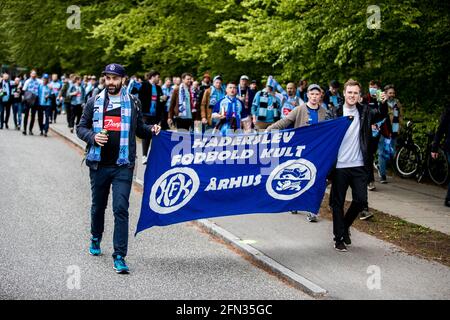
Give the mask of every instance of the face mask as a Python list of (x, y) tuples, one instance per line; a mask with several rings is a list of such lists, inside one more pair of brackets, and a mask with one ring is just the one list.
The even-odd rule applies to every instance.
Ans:
[(370, 95), (375, 96), (377, 92), (377, 89), (375, 88), (369, 88), (369, 91)]

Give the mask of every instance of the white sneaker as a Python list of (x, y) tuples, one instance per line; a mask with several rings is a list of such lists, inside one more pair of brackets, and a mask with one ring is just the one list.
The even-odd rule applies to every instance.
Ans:
[(317, 215), (316, 215), (309, 213), (307, 215), (307, 221), (312, 222), (318, 222), (318, 220)]
[(368, 190), (370, 191), (374, 191), (376, 189), (375, 184), (374, 182), (370, 182), (368, 185)]
[(147, 164), (147, 156), (143, 156), (142, 159), (142, 164), (145, 165)]

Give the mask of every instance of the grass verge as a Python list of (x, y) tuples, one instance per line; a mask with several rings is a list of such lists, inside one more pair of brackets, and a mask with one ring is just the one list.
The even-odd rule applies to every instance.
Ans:
[[(408, 222), (402, 219), (374, 209), (369, 209), (375, 216), (367, 220), (360, 220), (357, 218), (352, 226), (359, 231), (364, 232), (384, 241), (391, 243), (399, 247), (409, 254), (416, 255), (432, 261), (438, 262), (449, 267), (450, 267), (450, 235), (445, 234), (413, 223)], [(320, 217), (332, 220), (332, 215), (328, 207), (329, 198), (326, 194), (320, 210)], [(346, 201), (345, 210), (350, 206), (350, 202)]]

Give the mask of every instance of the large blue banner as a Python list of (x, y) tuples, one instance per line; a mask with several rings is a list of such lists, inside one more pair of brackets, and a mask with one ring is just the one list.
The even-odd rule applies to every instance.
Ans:
[(279, 213), (291, 210), (305, 211), (317, 214), (326, 188), (326, 177), (335, 162), (341, 142), (351, 122), (347, 116), (335, 120), (325, 121), (318, 124), (291, 130), (263, 132), (253, 134), (219, 135), (197, 135), (185, 133), (163, 131), (153, 139), (145, 175), (141, 213), (136, 233), (153, 226), (163, 226), (187, 221), (220, 216), (256, 213)]

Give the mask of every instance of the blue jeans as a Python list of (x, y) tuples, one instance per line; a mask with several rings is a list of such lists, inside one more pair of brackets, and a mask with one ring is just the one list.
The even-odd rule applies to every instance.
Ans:
[(49, 129), (49, 121), (51, 120), (53, 111), (51, 104), (50, 106), (46, 106), (42, 108), (45, 108), (45, 115), (44, 132), (47, 133), (48, 133)]
[(13, 105), (13, 113), (14, 123), (19, 127), (21, 126), (22, 120), (22, 109), (23, 111), (22, 103), (20, 102), (14, 102)]
[(112, 200), (114, 219), (114, 223), (113, 244), (114, 248), (113, 257), (119, 255), (123, 257), (127, 256), (128, 240), (129, 216), (128, 207), (129, 209), (129, 198), (131, 190), (133, 174), (133, 169), (126, 166), (105, 167), (99, 166), (97, 170), (90, 169), (90, 178), (92, 195), (91, 218), (91, 233), (93, 237), (101, 239), (104, 231), (104, 226), (105, 210), (107, 206), (109, 193), (112, 185)]
[[(383, 156), (384, 142), (386, 138), (382, 135), (381, 137), (378, 144), (378, 163), (380, 174), (383, 177), (387, 176), (386, 175), (386, 171), (387, 163), (391, 160), (386, 160)], [(395, 152), (396, 149), (396, 142), (397, 138), (395, 137), (391, 138), (391, 145)]]

